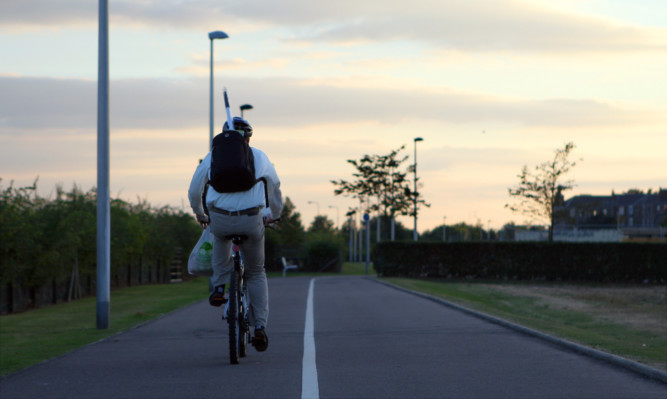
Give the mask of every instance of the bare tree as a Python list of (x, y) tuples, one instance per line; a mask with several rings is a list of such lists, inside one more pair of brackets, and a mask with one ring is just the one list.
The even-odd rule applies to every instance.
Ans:
[(571, 152), (575, 147), (573, 141), (565, 144), (564, 148), (556, 150), (553, 160), (537, 165), (531, 171), (527, 165), (523, 167), (521, 172), (518, 176), (520, 180), (518, 186), (508, 189), (509, 195), (519, 201), (513, 204), (506, 204), (505, 207), (528, 216), (536, 220), (549, 223), (549, 242), (553, 241), (553, 232), (555, 209), (562, 197), (562, 192), (572, 189), (575, 185), (573, 180), (562, 181), (564, 175), (577, 164), (568, 159)]

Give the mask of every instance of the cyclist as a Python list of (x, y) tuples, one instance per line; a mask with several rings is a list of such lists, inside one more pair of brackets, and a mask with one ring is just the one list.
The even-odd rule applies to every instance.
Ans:
[[(244, 261), (247, 284), (250, 297), (250, 321), (255, 327), (253, 338), (253, 344), (258, 351), (264, 351), (268, 346), (266, 327), (269, 310), (268, 287), (264, 264), (265, 260), (264, 241), (265, 224), (280, 216), (283, 204), (279, 178), (273, 165), (265, 153), (256, 148), (251, 147), (254, 158), (255, 175), (256, 179), (265, 178), (266, 187), (260, 182), (247, 191), (230, 193), (218, 193), (212, 186), (208, 186), (205, 200), (208, 216), (202, 202), (203, 193), (210, 178), (211, 152), (209, 152), (194, 172), (188, 193), (190, 204), (202, 228), (206, 228), (209, 224), (214, 237), (212, 265), (214, 270), (210, 281), (214, 287), (208, 302), (213, 306), (219, 306), (228, 301), (224, 296), (225, 284), (229, 282), (233, 264), (231, 256), (231, 241), (223, 239), (226, 235), (237, 234), (247, 235), (248, 239), (243, 242), (241, 249)], [(244, 119), (235, 116), (233, 120), (234, 129), (241, 134), (248, 144), (253, 132), (251, 125)], [(270, 208), (265, 208), (265, 189), (268, 196)], [(223, 130), (228, 130), (228, 124), (225, 123)]]

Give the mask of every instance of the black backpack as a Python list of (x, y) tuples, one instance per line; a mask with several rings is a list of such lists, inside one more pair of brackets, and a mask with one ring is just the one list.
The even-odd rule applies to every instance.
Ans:
[(228, 193), (248, 191), (255, 185), (256, 181), (255, 177), (254, 156), (251, 148), (240, 133), (232, 130), (228, 130), (219, 134), (213, 139), (210, 175), (210, 184), (218, 193)]

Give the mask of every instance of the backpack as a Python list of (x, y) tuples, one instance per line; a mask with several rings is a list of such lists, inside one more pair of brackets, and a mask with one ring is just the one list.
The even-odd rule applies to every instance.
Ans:
[(213, 139), (210, 170), (210, 184), (218, 193), (230, 193), (247, 191), (253, 187), (256, 182), (255, 175), (254, 156), (251, 148), (240, 133), (232, 130), (228, 130), (219, 134)]

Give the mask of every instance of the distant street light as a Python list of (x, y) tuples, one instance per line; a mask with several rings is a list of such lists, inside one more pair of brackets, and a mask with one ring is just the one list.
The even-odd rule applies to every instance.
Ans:
[(443, 219), (444, 219), (443, 226), (443, 242), (446, 242), (446, 216), (444, 216)]
[(339, 208), (336, 206), (329, 205), (328, 207), (331, 209), (331, 208), (335, 208), (337, 212), (337, 224), (338, 228), (340, 228), (339, 217)]
[(244, 118), (244, 112), (245, 110), (249, 110), (253, 109), (253, 106), (249, 104), (244, 104), (240, 106), (241, 116), (241, 118)]
[(315, 204), (317, 208), (317, 216), (321, 215), (320, 214), (319, 207), (319, 203), (315, 201), (308, 201), (308, 204)]
[(208, 32), (208, 34), (210, 41), (210, 126), (209, 149), (213, 148), (212, 147), (212, 143), (214, 131), (214, 87), (213, 82), (214, 70), (213, 66), (214, 64), (213, 49), (213, 43), (214, 39), (225, 39), (229, 37), (225, 32), (219, 31)]
[(418, 240), (417, 225), (417, 142), (424, 140), (420, 137), (416, 137), (414, 140), (414, 221), (413, 240), (416, 241)]

